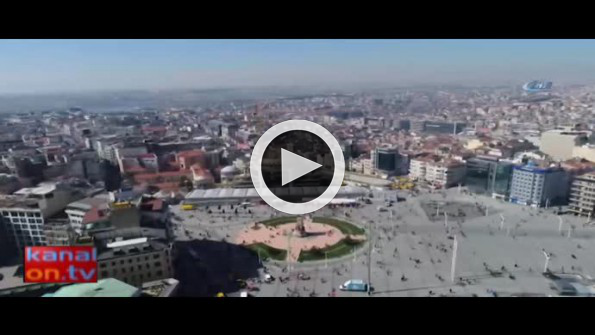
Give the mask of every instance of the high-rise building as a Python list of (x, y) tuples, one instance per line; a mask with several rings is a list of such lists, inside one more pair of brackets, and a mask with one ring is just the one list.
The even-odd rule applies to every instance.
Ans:
[(509, 202), (537, 207), (556, 205), (566, 203), (568, 192), (568, 176), (565, 170), (558, 167), (540, 167), (530, 161), (526, 166), (514, 166)]
[(467, 160), (467, 170), (465, 180), (465, 184), (472, 193), (487, 194), (493, 197), (507, 199), (510, 191), (510, 185), (512, 177), (513, 167), (513, 163), (499, 160), (497, 157), (483, 156), (478, 156)]
[(392, 174), (396, 173), (399, 166), (399, 160), (400, 156), (397, 148), (387, 147), (378, 147), (372, 151), (371, 155), (373, 163), (374, 169), (381, 173)]
[(569, 211), (577, 215), (594, 217), (595, 211), (595, 173), (588, 173), (575, 177), (571, 185), (569, 200)]

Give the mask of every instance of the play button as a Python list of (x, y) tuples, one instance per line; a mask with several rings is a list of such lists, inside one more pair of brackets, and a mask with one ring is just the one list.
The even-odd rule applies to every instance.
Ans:
[(277, 124), (265, 132), (257, 142), (252, 153), (250, 165), (251, 176), (255, 189), (262, 199), (275, 209), (290, 214), (304, 214), (318, 210), (332, 200), (339, 190), (343, 180), (345, 163), (340, 145), (327, 129), (310, 121), (298, 120), (292, 120)]
[(323, 166), (322, 165), (302, 157), (282, 148), (281, 151), (281, 160), (282, 178), (282, 182), (281, 186), (284, 186), (289, 183)]

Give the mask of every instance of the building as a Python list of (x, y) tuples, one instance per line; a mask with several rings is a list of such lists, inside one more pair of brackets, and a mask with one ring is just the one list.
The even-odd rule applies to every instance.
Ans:
[[(172, 277), (173, 273), (172, 269), (171, 246), (166, 240), (150, 237), (137, 237), (125, 239), (122, 236), (104, 240), (105, 234), (95, 234), (96, 244), (98, 251), (98, 279), (111, 278), (115, 278), (133, 286), (141, 287), (143, 283)], [(118, 232), (110, 232), (109, 236), (117, 236)]]
[(16, 250), (14, 250), (12, 245), (9, 242), (9, 238), (8, 233), (6, 229), (2, 220), (0, 220), (0, 266), (6, 264), (6, 262), (10, 261), (12, 257), (16, 256)]
[(433, 134), (451, 134), (455, 135), (462, 132), (466, 125), (465, 123), (457, 122), (446, 122), (428, 121), (423, 122), (423, 132)]
[(584, 144), (586, 145), (578, 146), (574, 147), (573, 150), (572, 156), (574, 157), (581, 158), (587, 160), (591, 162), (595, 162), (595, 145), (591, 144)]
[(581, 175), (575, 177), (571, 185), (569, 200), (569, 212), (570, 212), (576, 215), (592, 217), (595, 213), (595, 173), (589, 173)]
[(205, 152), (201, 150), (192, 150), (188, 151), (183, 151), (176, 154), (176, 160), (181, 170), (185, 170), (190, 169), (192, 165), (198, 164), (202, 167), (205, 167), (206, 161)]
[(457, 185), (462, 184), (465, 178), (466, 171), (466, 167), (465, 163), (457, 160), (447, 159), (445, 160), (435, 155), (421, 155), (410, 160), (409, 178), (419, 181), (424, 181), (438, 188), (446, 188)]
[(108, 198), (95, 197), (91, 198), (85, 198), (71, 203), (66, 207), (65, 212), (68, 216), (70, 226), (79, 236), (83, 234), (88, 226), (103, 220), (109, 220), (108, 214), (109, 210), (109, 202)]
[(12, 196), (5, 196), (0, 198), (0, 213), (8, 234), (10, 242), (19, 252), (23, 251), (25, 246), (40, 246), (47, 245), (47, 242), (44, 230), (44, 224), (53, 216), (63, 211), (69, 203), (84, 197), (82, 193), (76, 191), (63, 184), (49, 183), (45, 183), (33, 188), (25, 188), (18, 191)]
[(0, 194), (11, 194), (16, 191), (22, 187), (21, 184), (16, 176), (8, 174), (0, 173)]
[(465, 181), (468, 190), (474, 193), (490, 195), (495, 198), (508, 199), (513, 170), (514, 163), (500, 160), (496, 157), (484, 156), (479, 156), (466, 160), (467, 166)]
[(121, 298), (137, 297), (141, 296), (142, 292), (139, 288), (132, 286), (113, 278), (99, 279), (96, 283), (81, 283), (63, 286), (53, 293), (46, 293), (41, 297), (54, 297), (58, 298), (73, 297), (83, 297), (87, 298), (94, 297), (123, 297)]
[(350, 160), (350, 170), (357, 173), (368, 175), (372, 175), (374, 171), (373, 166), (373, 162), (372, 158), (366, 157), (361, 157), (356, 159)]
[[(235, 204), (247, 201), (257, 202), (262, 200), (254, 188), (217, 188), (215, 189), (209, 189), (205, 190), (201, 189), (190, 192), (186, 197), (184, 202), (194, 204), (208, 205), (229, 204)], [(365, 188), (350, 186), (341, 186), (336, 196), (338, 198), (357, 198), (365, 195), (369, 193)], [(293, 187), (288, 191), (290, 195), (303, 196), (303, 198), (310, 198), (316, 194), (320, 194), (320, 187)]]
[(51, 246), (66, 246), (73, 245), (76, 240), (76, 235), (70, 224), (69, 220), (66, 218), (55, 218), (51, 217), (47, 221), (43, 226), (44, 234), (46, 238), (46, 245)]
[(387, 174), (392, 175), (396, 173), (400, 165), (399, 163), (400, 157), (399, 153), (397, 148), (391, 147), (379, 147), (375, 149), (371, 153), (373, 168), (378, 172)]
[(530, 161), (526, 166), (514, 166), (511, 184), (509, 202), (536, 207), (540, 207), (563, 204), (566, 202), (568, 193), (568, 176), (565, 170), (558, 167), (540, 167)]
[(566, 160), (572, 158), (574, 154), (575, 147), (588, 143), (588, 139), (589, 133), (584, 131), (571, 131), (556, 129), (541, 133), (540, 150), (554, 159), (558, 161)]
[(150, 297), (171, 297), (176, 295), (178, 287), (179, 281), (173, 278), (167, 278), (167, 279), (148, 282), (142, 283), (142, 292), (143, 296)]

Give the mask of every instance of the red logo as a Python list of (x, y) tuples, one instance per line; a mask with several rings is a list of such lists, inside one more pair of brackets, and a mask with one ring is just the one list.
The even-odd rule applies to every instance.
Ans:
[(24, 275), (24, 281), (30, 283), (72, 283), (97, 282), (97, 263), (96, 250), (94, 247), (84, 246), (71, 247), (67, 246), (61, 246), (57, 247), (25, 247)]

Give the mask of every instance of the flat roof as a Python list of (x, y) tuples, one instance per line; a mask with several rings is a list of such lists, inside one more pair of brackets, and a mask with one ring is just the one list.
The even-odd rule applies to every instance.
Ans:
[(70, 285), (60, 288), (56, 292), (43, 295), (43, 297), (134, 297), (139, 295), (140, 291), (139, 289), (113, 278), (109, 278), (105, 279), (101, 279), (95, 283), (83, 283)]
[[(187, 194), (185, 198), (189, 200), (220, 199), (237, 199), (260, 198), (260, 197), (254, 188), (218, 188), (203, 190), (204, 189), (195, 190)], [(296, 195), (297, 196), (302, 195), (306, 196), (309, 194), (320, 194), (327, 188), (311, 186), (313, 187), (293, 187), (281, 190), (278, 194)], [(337, 197), (355, 196), (369, 193), (365, 188), (352, 186), (342, 186), (337, 194)]]
[(147, 237), (140, 237), (142, 238), (137, 238), (109, 243), (107, 245), (108, 248), (116, 248), (133, 245), (138, 244), (145, 243), (148, 241)]
[(30, 188), (23, 188), (15, 192), (14, 194), (21, 195), (28, 195), (32, 194), (37, 195), (44, 195), (50, 193), (56, 189), (56, 185), (54, 184), (43, 184), (45, 185), (40, 185), (36, 187)]

